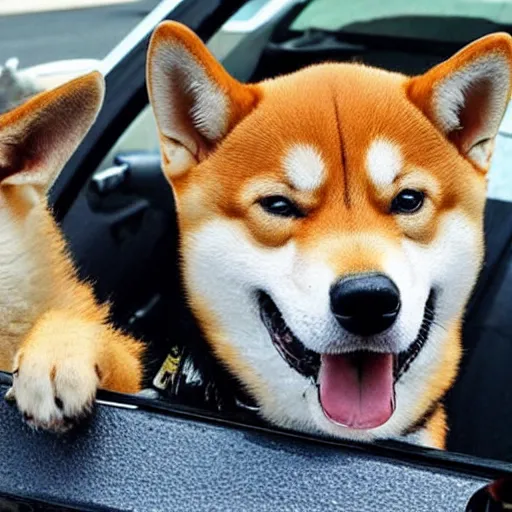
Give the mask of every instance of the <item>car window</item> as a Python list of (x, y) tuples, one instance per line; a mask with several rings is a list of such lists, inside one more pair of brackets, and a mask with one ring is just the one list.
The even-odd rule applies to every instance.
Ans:
[(511, 164), (512, 139), (511, 134), (507, 128), (510, 124), (510, 114), (512, 111), (509, 107), (496, 142), (496, 146), (489, 175), (488, 194), (489, 198), (511, 202), (512, 200), (512, 191)]
[(3, 2), (0, 8), (1, 41), (0, 50), (0, 112), (14, 107), (34, 94), (57, 86), (73, 78), (98, 68), (101, 61), (123, 37), (127, 34), (158, 4), (158, 0), (68, 0), (60, 1), (51, 0), (40, 2)]
[(123, 133), (102, 161), (97, 170), (102, 171), (106, 170), (112, 166), (117, 155), (121, 153), (132, 152), (143, 152), (159, 154), (160, 149), (156, 123), (150, 106), (148, 104), (130, 125)]

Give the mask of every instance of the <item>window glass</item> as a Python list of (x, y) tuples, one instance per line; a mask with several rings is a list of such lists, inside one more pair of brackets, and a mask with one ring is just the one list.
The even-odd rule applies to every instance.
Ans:
[(51, 88), (98, 67), (98, 62), (106, 56), (159, 2), (155, 0), (30, 0), (26, 1), (0, 1), (0, 111), (4, 111), (16, 105), (36, 92)]

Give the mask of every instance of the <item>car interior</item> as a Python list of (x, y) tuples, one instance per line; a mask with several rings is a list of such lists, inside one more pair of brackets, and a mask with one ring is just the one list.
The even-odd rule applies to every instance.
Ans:
[[(254, 405), (233, 378), (216, 363), (191, 316), (182, 289), (177, 255), (178, 235), (172, 192), (161, 171), (157, 133), (150, 107), (146, 106), (112, 147), (99, 167), (91, 170), (91, 176), (64, 218), (62, 226), (82, 276), (93, 281), (98, 298), (113, 303), (112, 319), (116, 325), (144, 340), (148, 347), (145, 393), (154, 399), (183, 405), (205, 412), (234, 414), (252, 423), (259, 423)], [(235, 46), (223, 60), (225, 67), (236, 77), (245, 81), (258, 81), (294, 71), (314, 63), (328, 61), (355, 61), (411, 75), (420, 73), (451, 55), (468, 42), (488, 33), (512, 28), (512, 10), (484, 15), (475, 1), (473, 11), (448, 13), (434, 2), (423, 7), (425, 12), (402, 14), (390, 4), (371, 16), (343, 7), (346, 3), (333, 0), (315, 0), (293, 5), (272, 28), (259, 36), (258, 44), (248, 42), (261, 50), (252, 61), (245, 59), (243, 45)], [(512, 153), (512, 131), (508, 133), (505, 120), (498, 142), (491, 173), (485, 227), (487, 246), (485, 265), (467, 311), (464, 335), (464, 357), (459, 378), (446, 399), (450, 427), (448, 450), (512, 462), (512, 439), (508, 434), (512, 426), (512, 374), (509, 369), (512, 358), (512, 315), (508, 314), (512, 292), (512, 180), (508, 176), (507, 152)]]

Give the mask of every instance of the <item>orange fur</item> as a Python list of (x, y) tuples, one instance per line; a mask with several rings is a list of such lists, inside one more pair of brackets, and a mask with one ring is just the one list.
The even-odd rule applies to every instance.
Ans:
[[(439, 403), (455, 381), (459, 367), (460, 360), (462, 355), (462, 350), (460, 334), (461, 330), (461, 321), (458, 321), (453, 327), (448, 330), (447, 339), (442, 349), (437, 367), (428, 377), (427, 384), (423, 393), (418, 401), (414, 415), (415, 421), (419, 420), (423, 414), (431, 408), (433, 404)], [(436, 408), (434, 413), (427, 422), (426, 427), (426, 431), (434, 446), (440, 449), (445, 449), (446, 437), (449, 429), (446, 414), (441, 402)]]
[(432, 417), (427, 423), (426, 430), (431, 440), (432, 447), (442, 450), (446, 450), (446, 436), (448, 431), (447, 420), (447, 416), (443, 406), (439, 405)]
[[(229, 121), (225, 130), (230, 131), (257, 103), (259, 92), (256, 87), (248, 86), (241, 88), (238, 82), (230, 76), (224, 73), (221, 65), (210, 53), (202, 43), (189, 28), (179, 23), (173, 22), (168, 22), (160, 25), (158, 37), (170, 41), (174, 41), (178, 44), (183, 45), (186, 50), (196, 57), (198, 62), (202, 63), (205, 70), (216, 81), (225, 93), (234, 99), (229, 114)], [(148, 62), (152, 57), (152, 53), (156, 48), (155, 44), (149, 49)], [(202, 151), (208, 150), (209, 148), (200, 146), (202, 157)], [(152, 73), (149, 68), (148, 74)]]

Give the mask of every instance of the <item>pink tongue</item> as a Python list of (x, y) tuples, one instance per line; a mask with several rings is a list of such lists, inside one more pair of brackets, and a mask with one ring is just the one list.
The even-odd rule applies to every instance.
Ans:
[(320, 401), (324, 412), (328, 418), (335, 422), (354, 429), (366, 429), (375, 428), (388, 421), (394, 410), (394, 401), (393, 354), (365, 353), (364, 354), (322, 355), (319, 380), (320, 386)]

